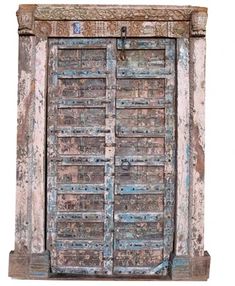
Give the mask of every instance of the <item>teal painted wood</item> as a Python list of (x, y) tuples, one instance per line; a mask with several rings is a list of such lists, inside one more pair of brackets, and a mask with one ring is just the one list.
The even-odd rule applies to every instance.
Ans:
[(168, 261), (173, 248), (175, 186), (175, 39), (125, 39), (126, 61), (120, 61), (121, 43), (119, 39), (98, 39), (53, 39), (49, 41), (48, 139), (48, 180), (47, 184), (48, 200), (48, 213), (47, 242), (51, 255), (52, 273), (70, 273), (82, 275), (167, 275)]

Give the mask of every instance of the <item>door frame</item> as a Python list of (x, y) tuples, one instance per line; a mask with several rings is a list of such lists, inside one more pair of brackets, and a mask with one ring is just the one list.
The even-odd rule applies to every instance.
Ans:
[(16, 217), (15, 246), (14, 251), (10, 251), (9, 276), (21, 278), (50, 278), (50, 262), (49, 253), (46, 248), (46, 127), (48, 39), (54, 37), (120, 37), (120, 27), (124, 25), (128, 28), (127, 37), (164, 37), (176, 39), (176, 97), (177, 105), (176, 109), (177, 117), (176, 129), (177, 139), (177, 154), (175, 226), (174, 251), (171, 262), (171, 280), (204, 280), (208, 278), (210, 257), (204, 249), (204, 139), (205, 63), (206, 44), (205, 39), (207, 15), (207, 8), (184, 6), (130, 6), (64, 5), (20, 5), (17, 15), (19, 24), (19, 69), (18, 92), (17, 160)]

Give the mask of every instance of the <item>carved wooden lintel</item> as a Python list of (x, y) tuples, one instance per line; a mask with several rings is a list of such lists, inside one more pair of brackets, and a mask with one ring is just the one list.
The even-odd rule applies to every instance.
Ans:
[[(17, 14), (19, 26), (19, 35), (35, 35), (41, 38), (49, 37), (52, 33), (55, 36), (65, 36), (60, 34), (61, 29), (52, 30), (53, 22), (64, 23), (71, 21), (94, 22), (104, 23), (105, 26), (109, 26), (108, 21), (115, 21), (116, 23), (126, 21), (138, 23), (146, 23), (147, 26), (154, 22), (158, 24), (165, 23), (168, 28), (168, 33), (163, 35), (159, 34), (159, 27), (157, 27), (157, 33), (154, 35), (145, 34), (144, 36), (169, 37), (174, 37), (178, 38), (183, 37), (189, 37), (187, 25), (191, 22), (191, 36), (204, 36), (207, 16), (207, 9), (203, 7), (183, 6), (145, 6), (113, 5), (109, 6), (97, 5), (20, 5)], [(108, 32), (102, 36), (115, 36), (117, 35)], [(70, 28), (69, 26), (67, 33), (70, 34)], [(101, 36), (93, 34), (91, 37)], [(130, 35), (133, 36), (141, 36), (139, 35)]]
[(200, 12), (193, 12), (191, 18), (191, 36), (197, 36), (195, 37), (202, 36), (204, 37), (206, 33), (207, 14), (207, 13), (202, 11)]

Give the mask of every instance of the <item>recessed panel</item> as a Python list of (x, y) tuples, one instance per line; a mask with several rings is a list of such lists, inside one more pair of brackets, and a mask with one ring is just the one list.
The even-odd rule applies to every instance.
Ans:
[(163, 234), (163, 219), (161, 219), (157, 222), (141, 222), (133, 223), (115, 222), (115, 239), (122, 240), (134, 239), (145, 240), (152, 240), (162, 238)]
[(104, 231), (104, 227), (103, 223), (99, 222), (68, 222), (62, 221), (64, 222), (57, 222), (57, 227), (56, 225), (57, 231), (57, 237), (60, 239), (68, 239), (87, 240), (101, 240), (103, 239)]
[(106, 50), (104, 49), (59, 49), (58, 52), (58, 67), (61, 68), (82, 68), (86, 69), (87, 68), (91, 69), (98, 68), (104, 68), (106, 65)]
[(93, 267), (91, 266), (101, 267), (103, 262), (103, 255), (102, 251), (82, 250), (65, 250), (61, 251), (58, 251), (57, 262), (57, 266), (72, 267)]
[(101, 137), (59, 137), (57, 143), (58, 153), (67, 155), (71, 154), (82, 155), (92, 155), (92, 154), (96, 155), (100, 155), (104, 154), (105, 148), (105, 139)]
[(104, 182), (104, 167), (102, 166), (58, 166), (57, 169), (57, 175), (58, 183), (69, 183), (88, 184), (99, 184)]
[(148, 195), (150, 194), (142, 195), (130, 195), (126, 194), (128, 195), (119, 195), (115, 196), (115, 211), (126, 212), (159, 212), (163, 211), (164, 204), (163, 200), (164, 198), (162, 194), (156, 195)]
[(164, 138), (138, 138), (132, 137), (134, 138), (117, 137), (116, 140), (116, 155), (118, 156), (129, 155), (127, 156), (135, 155), (133, 156), (140, 155), (159, 155), (164, 154), (164, 144), (165, 146)]
[[(161, 49), (157, 50), (125, 50), (126, 60), (121, 60), (120, 54), (118, 57), (118, 66), (121, 68), (126, 67), (124, 68), (128, 68), (135, 69), (133, 68), (140, 69), (138, 68), (145, 69), (161, 67), (164, 67), (165, 63), (165, 51), (164, 49)], [(117, 53), (119, 54), (122, 52), (120, 51)]]
[(116, 250), (114, 254), (114, 265), (117, 266), (128, 267), (132, 267), (157, 266), (161, 261), (163, 257), (162, 256), (162, 250)]
[(59, 126), (72, 126), (87, 127), (96, 126), (98, 125), (103, 126), (105, 123), (105, 110), (103, 109), (97, 109), (91, 108), (93, 109), (74, 108), (70, 108), (68, 109), (60, 109), (58, 110), (57, 121)]
[(104, 199), (103, 195), (98, 194), (100, 195), (92, 194), (93, 195), (85, 194), (61, 194), (57, 195), (57, 205), (58, 211), (70, 211), (68, 212), (75, 211), (79, 212), (82, 211), (102, 211), (104, 207)]
[(118, 166), (115, 168), (115, 172), (116, 178), (115, 176), (116, 183), (121, 185), (124, 184), (156, 184), (156, 182), (161, 183), (163, 183), (164, 179), (164, 167), (144, 166), (131, 166), (129, 170), (124, 170), (122, 166)]
[(59, 82), (59, 96), (69, 98), (67, 97), (78, 98), (88, 98), (105, 97), (106, 89), (106, 80), (104, 79), (82, 78), (84, 79), (79, 78), (81, 79), (60, 79)]

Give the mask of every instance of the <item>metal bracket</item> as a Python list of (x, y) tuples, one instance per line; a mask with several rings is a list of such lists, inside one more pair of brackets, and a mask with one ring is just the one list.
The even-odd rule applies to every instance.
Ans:
[(122, 47), (120, 55), (120, 59), (124, 61), (125, 60), (126, 60), (125, 46), (125, 42), (127, 33), (127, 28), (126, 26), (122, 26), (121, 29), (121, 37)]

